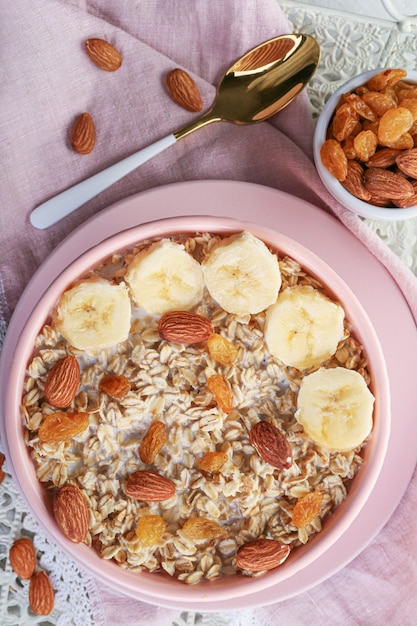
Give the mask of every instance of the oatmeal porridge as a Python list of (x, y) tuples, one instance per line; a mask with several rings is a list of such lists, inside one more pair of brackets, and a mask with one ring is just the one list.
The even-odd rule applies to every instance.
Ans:
[[(369, 425), (359, 440), (337, 448), (316, 436), (298, 404), (299, 389), (312, 374), (342, 371), (356, 374), (369, 392), (371, 383), (365, 355), (345, 315), (337, 319), (341, 330), (331, 354), (307, 367), (296, 367), (278, 358), (266, 340), (266, 325), (273, 303), (256, 312), (228, 311), (213, 296), (206, 283), (198, 285), (199, 270), (194, 267), (189, 275), (197, 283), (187, 306), (172, 307), (173, 292), (167, 312), (161, 309), (161, 293), (146, 308), (133, 296), (131, 268), (137, 257), (162, 242), (147, 241), (114, 255), (81, 279), (96, 286), (103, 281), (119, 289), (133, 311), (124, 337), (124, 317), (111, 331), (117, 339), (100, 348), (71, 343), (61, 319), (70, 308), (61, 302), (37, 336), (32, 359), (28, 365), (22, 403), (25, 437), (38, 477), (53, 501), (65, 485), (73, 485), (82, 495), (88, 511), (84, 536), (72, 539), (85, 542), (102, 557), (130, 570), (163, 572), (188, 584), (240, 573), (253, 577), (281, 564), (289, 554), (322, 530), (324, 522), (347, 496), (351, 482), (362, 463), (361, 453), (370, 435)], [(295, 288), (319, 295), (341, 308), (325, 287), (293, 259), (268, 250), (279, 270), (268, 280), (280, 294)], [(172, 236), (168, 244), (175, 244), (204, 271), (204, 264), (226, 239), (218, 235), (198, 233), (194, 236)], [(63, 386), (63, 396), (75, 389), (68, 405), (59, 407), (59, 363), (76, 376)], [(173, 312), (181, 314), (173, 336), (169, 322)], [(198, 327), (205, 331), (193, 341), (187, 335)], [(254, 546), (263, 557), (259, 564), (250, 549)], [(155, 295), (148, 288), (146, 304)], [(373, 418), (370, 400), (368, 420)]]

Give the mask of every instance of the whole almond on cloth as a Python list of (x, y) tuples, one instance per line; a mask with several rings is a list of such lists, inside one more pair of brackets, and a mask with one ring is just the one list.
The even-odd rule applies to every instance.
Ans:
[(54, 591), (50, 580), (47, 574), (43, 571), (39, 571), (31, 577), (29, 587), (29, 605), (35, 615), (45, 616), (50, 614), (54, 607)]
[(290, 445), (284, 434), (279, 429), (269, 422), (264, 421), (260, 421), (251, 428), (250, 435), (250, 443), (255, 448), (262, 459), (277, 469), (288, 469), (292, 464), (292, 453)]
[(33, 543), (29, 538), (21, 538), (14, 542), (10, 549), (9, 557), (11, 566), (15, 573), (22, 579), (27, 580), (31, 578), (36, 566), (36, 555)]
[(174, 483), (164, 476), (152, 470), (139, 470), (129, 475), (125, 490), (126, 496), (147, 502), (158, 502), (166, 500), (174, 496), (176, 492)]
[(45, 398), (49, 404), (57, 408), (65, 408), (69, 406), (74, 398), (79, 388), (81, 375), (80, 368), (77, 358), (71, 355), (68, 355), (57, 361), (48, 374), (45, 383), (44, 392)]
[(97, 67), (106, 71), (113, 72), (120, 68), (122, 61), (122, 57), (119, 51), (110, 43), (100, 38), (90, 38), (85, 43), (85, 48), (89, 57)]
[(87, 112), (83, 112), (76, 120), (72, 127), (70, 141), (75, 151), (81, 154), (89, 154), (94, 148), (96, 137), (96, 132), (94, 122), (91, 115)]
[(158, 327), (158, 331), (161, 338), (174, 343), (191, 344), (207, 340), (213, 332), (212, 322), (206, 317), (190, 311), (171, 311), (162, 315), (159, 321)]
[(241, 569), (256, 572), (274, 569), (283, 563), (287, 558), (290, 552), (290, 546), (277, 540), (265, 539), (259, 539), (254, 541), (244, 544), (238, 549), (236, 557), (236, 565)]
[(86, 539), (89, 528), (89, 511), (87, 501), (81, 490), (74, 484), (69, 483), (61, 487), (53, 503), (53, 511), (56, 522), (66, 537), (75, 543), (81, 543)]
[(175, 102), (190, 112), (198, 112), (202, 110), (202, 101), (200, 93), (196, 84), (192, 77), (187, 72), (180, 68), (176, 68), (168, 73), (166, 77), (166, 85), (168, 93)]

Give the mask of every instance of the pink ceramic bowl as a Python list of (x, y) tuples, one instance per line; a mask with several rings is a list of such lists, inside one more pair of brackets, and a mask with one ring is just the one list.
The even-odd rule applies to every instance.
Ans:
[[(270, 229), (228, 218), (200, 217), (171, 218), (143, 224), (120, 233), (87, 251), (68, 267), (48, 288), (31, 314), (21, 333), (11, 362), (2, 364), (2, 382), (5, 393), (2, 429), (12, 472), (34, 515), (48, 534), (71, 558), (92, 575), (122, 593), (155, 604), (180, 606), (192, 610), (195, 606), (207, 610), (215, 610), (216, 602), (227, 601), (230, 609), (239, 609), (239, 598), (274, 586), (311, 564), (340, 538), (360, 512), (372, 491), (382, 467), (387, 448), (390, 430), (390, 401), (389, 384), (383, 353), (371, 322), (354, 294), (337, 274), (317, 256), (295, 241)], [(38, 481), (24, 440), (20, 409), (22, 389), (26, 365), (31, 355), (35, 338), (60, 295), (70, 283), (116, 251), (122, 250), (143, 239), (167, 236), (177, 233), (209, 232), (227, 234), (248, 229), (280, 253), (292, 256), (312, 274), (319, 278), (341, 302), (367, 354), (372, 381), (372, 390), (376, 398), (372, 438), (366, 447), (364, 463), (355, 478), (345, 501), (325, 523), (323, 530), (305, 545), (294, 550), (282, 566), (256, 578), (237, 575), (189, 586), (165, 575), (129, 571), (99, 557), (95, 551), (83, 544), (69, 542), (58, 528), (51, 511), (51, 504), (42, 485)]]

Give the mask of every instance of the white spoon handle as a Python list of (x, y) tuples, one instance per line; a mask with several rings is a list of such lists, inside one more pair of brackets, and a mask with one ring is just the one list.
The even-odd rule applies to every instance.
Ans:
[(30, 215), (30, 221), (33, 226), (39, 229), (45, 229), (62, 219), (135, 169), (161, 152), (176, 143), (177, 139), (173, 133), (161, 139), (90, 177), (62, 192), (35, 208)]

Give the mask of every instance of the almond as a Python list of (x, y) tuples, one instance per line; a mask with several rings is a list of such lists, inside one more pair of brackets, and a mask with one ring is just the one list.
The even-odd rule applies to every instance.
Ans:
[(175, 486), (169, 479), (155, 471), (149, 470), (139, 470), (129, 475), (126, 486), (125, 492), (127, 496), (146, 502), (158, 502), (166, 500), (174, 496), (176, 491)]
[(75, 484), (65, 484), (59, 491), (54, 501), (53, 510), (56, 522), (66, 537), (75, 543), (83, 542), (87, 536), (89, 528), (89, 512), (86, 499), (81, 490)]
[(48, 403), (57, 408), (65, 408), (69, 406), (74, 398), (79, 388), (81, 375), (78, 361), (75, 356), (69, 355), (57, 361), (48, 374), (45, 382), (44, 395)]
[(10, 549), (9, 557), (11, 566), (16, 574), (22, 579), (27, 580), (31, 578), (36, 566), (36, 555), (33, 543), (29, 538), (21, 538), (14, 542)]
[(385, 168), (393, 166), (395, 164), (397, 156), (403, 152), (397, 149), (389, 148), (383, 148), (376, 151), (374, 155), (367, 161), (366, 165), (369, 167), (374, 167)]
[(194, 312), (184, 311), (171, 311), (166, 313), (160, 318), (158, 326), (158, 331), (161, 338), (171, 342), (177, 343), (188, 344), (196, 343), (207, 340), (213, 332), (213, 327), (211, 321), (207, 318)]
[(371, 193), (366, 188), (364, 182), (364, 168), (356, 161), (352, 160), (348, 160), (347, 167), (347, 174), (345, 180), (341, 184), (353, 195), (361, 200), (368, 201), (371, 199)]
[(50, 580), (47, 574), (43, 571), (39, 571), (32, 576), (29, 587), (29, 601), (30, 607), (34, 614), (44, 616), (49, 615), (52, 611), (54, 607), (54, 591)]
[(99, 384), (99, 389), (103, 392), (112, 397), (118, 399), (122, 398), (130, 391), (131, 387), (129, 380), (123, 375), (110, 374), (104, 376), (101, 380)]
[(414, 190), (410, 182), (404, 176), (382, 168), (370, 168), (365, 171), (364, 177), (365, 179), (365, 186), (372, 196), (374, 195), (378, 197), (387, 198), (394, 200), (408, 197), (414, 194)]
[(395, 161), (399, 169), (406, 175), (412, 178), (417, 179), (417, 148), (412, 148), (414, 149), (406, 150), (401, 153), (396, 157)]
[(257, 572), (261, 571), (274, 569), (283, 563), (287, 558), (290, 552), (290, 546), (277, 540), (265, 539), (259, 539), (242, 545), (238, 550), (236, 558), (236, 565), (241, 569)]
[(122, 57), (119, 51), (110, 43), (100, 38), (90, 38), (85, 43), (86, 52), (95, 65), (106, 71), (113, 72), (120, 68), (122, 61)]
[(393, 203), (396, 207), (403, 208), (408, 208), (417, 205), (417, 180), (412, 180), (414, 181), (410, 181), (412, 185), (414, 190), (414, 195), (403, 198), (400, 198), (393, 201)]
[(290, 445), (284, 434), (279, 429), (269, 422), (263, 421), (257, 423), (251, 428), (250, 435), (250, 443), (255, 448), (262, 459), (277, 469), (288, 469), (292, 464), (292, 453)]
[(5, 470), (4, 472), (3, 466), (5, 459), (5, 455), (2, 453), (0, 453), (0, 484), (2, 483), (6, 475)]
[(75, 151), (81, 154), (89, 154), (93, 149), (95, 144), (96, 136), (95, 126), (92, 118), (90, 114), (84, 111), (76, 120), (72, 128), (70, 140)]
[(202, 100), (197, 86), (194, 80), (187, 72), (180, 68), (176, 68), (168, 73), (166, 77), (166, 86), (169, 94), (175, 102), (190, 112), (197, 112), (202, 110)]

